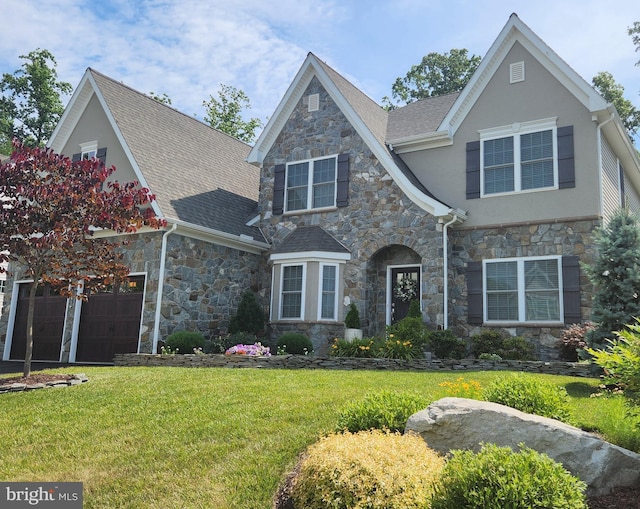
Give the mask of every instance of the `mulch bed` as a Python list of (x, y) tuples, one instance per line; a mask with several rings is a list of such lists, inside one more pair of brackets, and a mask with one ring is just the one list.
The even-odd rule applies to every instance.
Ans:
[(22, 376), (16, 376), (8, 378), (0, 378), (0, 394), (5, 393), (35, 390), (36, 389), (64, 387), (69, 386), (79, 385), (88, 381), (88, 378), (83, 374), (45, 374), (35, 373), (26, 378)]
[(613, 490), (609, 495), (588, 499), (588, 505), (589, 509), (640, 509), (640, 487), (633, 487), (631, 488), (620, 488)]

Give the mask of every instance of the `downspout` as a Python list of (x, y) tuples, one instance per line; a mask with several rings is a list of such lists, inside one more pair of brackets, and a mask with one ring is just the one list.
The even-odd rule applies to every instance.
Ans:
[(160, 260), (160, 264), (158, 280), (157, 299), (156, 304), (154, 324), (154, 328), (152, 353), (157, 353), (157, 348), (159, 340), (159, 334), (162, 299), (165, 273), (167, 242), (168, 236), (177, 230), (177, 224), (173, 223), (172, 227), (163, 234), (161, 247)]
[[(609, 118), (601, 123), (597, 125), (597, 144), (598, 164), (599, 174), (598, 176), (600, 193), (599, 194), (599, 210), (602, 216), (604, 224), (604, 213), (603, 182), (602, 183), (603, 175), (602, 146), (602, 138), (601, 131), (602, 127), (614, 119), (614, 115), (611, 111)], [(619, 185), (617, 189), (620, 189)]]
[(448, 329), (448, 227), (458, 220), (458, 215), (454, 214), (451, 220), (443, 225), (443, 269), (444, 273), (443, 302), (443, 329)]

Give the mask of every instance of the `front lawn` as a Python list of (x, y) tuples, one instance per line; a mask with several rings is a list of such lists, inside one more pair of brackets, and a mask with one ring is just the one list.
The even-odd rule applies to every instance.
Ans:
[[(347, 403), (379, 389), (418, 390), (436, 399), (450, 394), (438, 384), (461, 377), (485, 385), (504, 372), (442, 373), (201, 368), (143, 368), (77, 367), (52, 372), (86, 372), (89, 382), (80, 386), (0, 395), (0, 481), (83, 481), (85, 508), (208, 508), (267, 509), (284, 472), (292, 468), (299, 453), (322, 433), (335, 427), (339, 411)], [(580, 425), (602, 433), (617, 444), (640, 451), (640, 442), (631, 422), (624, 418), (624, 406), (620, 398), (590, 398), (599, 380), (538, 375), (568, 388), (575, 416)]]

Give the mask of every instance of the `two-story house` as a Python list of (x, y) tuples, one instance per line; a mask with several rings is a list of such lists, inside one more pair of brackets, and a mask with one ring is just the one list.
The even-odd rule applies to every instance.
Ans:
[[(87, 302), (68, 301), (45, 291), (40, 297), (38, 325), (43, 329), (36, 343), (40, 359), (107, 362), (118, 352), (156, 352), (158, 342), (176, 329), (200, 330), (207, 338), (223, 332), (244, 290), (254, 290), (268, 311), (272, 339), (287, 331), (303, 331), (312, 339), (316, 353), (325, 354), (332, 339), (343, 335), (346, 306), (356, 303), (366, 335), (384, 334), (385, 326), (406, 316), (411, 299), (418, 298), (425, 322), (434, 328), (448, 328), (464, 338), (487, 326), (531, 338), (541, 359), (555, 358), (557, 340), (566, 325), (590, 319), (592, 290), (581, 265), (595, 258), (593, 231), (621, 205), (640, 213), (640, 160), (614, 108), (515, 15), (511, 16), (467, 86), (460, 93), (422, 100), (388, 112), (313, 54), (308, 55), (255, 145), (250, 147), (91, 69), (85, 74), (50, 141), (51, 148), (70, 157), (99, 157), (116, 168), (119, 181), (137, 180), (157, 196), (156, 213), (168, 221), (166, 230), (137, 233), (126, 248), (133, 285), (89, 298)], [(29, 283), (17, 271), (7, 282), (8, 311), (0, 321), (0, 345), (4, 359), (19, 359), (24, 346), (24, 293)]]
[(262, 283), (271, 288), (270, 318), (275, 335), (286, 330), (305, 330), (313, 338), (316, 349), (325, 352), (331, 337), (340, 336), (346, 304), (355, 302), (363, 317), (365, 334), (375, 335), (407, 313), (406, 289), (418, 291), (424, 320), (435, 328), (451, 328), (464, 337), (483, 327), (501, 328), (536, 340), (540, 357), (551, 358), (563, 327), (590, 318), (591, 288), (579, 263), (590, 263), (594, 257), (593, 230), (622, 204), (640, 212), (640, 162), (614, 108), (513, 13), (462, 93), (427, 99), (387, 112), (314, 55), (308, 56), (248, 157), (250, 162), (261, 167), (260, 225), (271, 247), (268, 255), (272, 274)]

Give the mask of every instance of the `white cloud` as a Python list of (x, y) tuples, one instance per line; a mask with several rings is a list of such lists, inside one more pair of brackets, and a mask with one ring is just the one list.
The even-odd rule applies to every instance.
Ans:
[(639, 104), (640, 69), (633, 65), (639, 58), (625, 29), (638, 19), (636, 0), (612, 0), (604, 4), (594, 0), (536, 0), (482, 0), (377, 0), (344, 2), (337, 0), (279, 0), (273, 3), (262, 0), (109, 0), (101, 2), (86, 0), (5, 0), (3, 28), (0, 32), (0, 72), (13, 72), (21, 63), (18, 57), (38, 47), (50, 50), (57, 58), (59, 78), (76, 85), (89, 66), (144, 92), (165, 93), (173, 99), (173, 105), (188, 114), (202, 115), (201, 103), (223, 83), (245, 90), (254, 108), (248, 114), (264, 119), (272, 113), (309, 50), (317, 54), (376, 100), (389, 93), (392, 82), (430, 51), (444, 52), (452, 48), (468, 48), (471, 53), (484, 55), (513, 11), (587, 81), (600, 70), (608, 70), (625, 86), (628, 98)]

